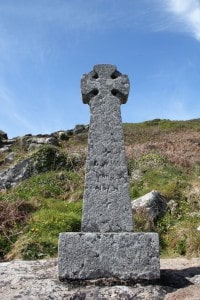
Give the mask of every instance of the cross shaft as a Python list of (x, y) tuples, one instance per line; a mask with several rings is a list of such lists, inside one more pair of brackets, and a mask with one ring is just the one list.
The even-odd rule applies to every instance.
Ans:
[(90, 104), (91, 115), (88, 145), (88, 154), (86, 166), (86, 172), (84, 198), (82, 222), (82, 231), (95, 232), (117, 232), (122, 231), (129, 232), (133, 230), (133, 224), (131, 206), (129, 192), (129, 185), (127, 168), (125, 156), (124, 143), (120, 109), (120, 104), (127, 101), (129, 89), (129, 81), (127, 76), (117, 71), (115, 66), (109, 65), (96, 65), (91, 73), (83, 76), (81, 83), (81, 89), (83, 97), (83, 102)]

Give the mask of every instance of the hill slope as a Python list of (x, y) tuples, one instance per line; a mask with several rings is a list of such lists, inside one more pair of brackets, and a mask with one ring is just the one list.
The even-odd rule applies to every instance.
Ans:
[[(36, 136), (28, 135), (9, 140), (4, 132), (0, 132), (0, 256), (1, 260), (19, 257), (26, 259), (42, 258), (56, 255), (57, 247), (58, 233), (64, 231), (80, 231), (82, 200), (84, 185), (84, 169), (87, 150), (87, 142), (88, 126), (78, 125), (73, 130), (61, 131), (48, 135), (40, 135)], [(199, 256), (200, 252), (200, 233), (199, 229), (200, 222), (200, 119), (185, 121), (155, 120), (134, 124), (124, 124), (125, 143), (130, 181), (130, 190), (131, 198), (134, 199), (153, 190), (157, 190), (168, 200), (168, 212), (161, 218), (153, 222), (149, 221), (143, 212), (135, 217), (135, 230), (156, 231), (160, 234), (161, 254), (165, 256), (174, 256), (178, 255)]]

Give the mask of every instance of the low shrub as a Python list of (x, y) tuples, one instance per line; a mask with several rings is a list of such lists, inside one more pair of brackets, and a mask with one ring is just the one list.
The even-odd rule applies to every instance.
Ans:
[(24, 259), (36, 259), (58, 255), (57, 254), (58, 237), (60, 232), (73, 232), (80, 231), (81, 224), (82, 202), (66, 203), (66, 202), (54, 199), (48, 199), (44, 201), (42, 208), (33, 213), (27, 225), (26, 230), (22, 236), (18, 240), (13, 247), (13, 250), (7, 255), (10, 257), (20, 257)]
[(14, 202), (4, 201), (0, 201), (0, 260), (2, 260), (7, 252), (9, 252), (11, 248), (17, 239), (18, 237), (22, 232), (22, 227), (24, 228), (26, 225), (29, 219), (30, 215), (30, 213), (34, 211), (35, 209), (33, 205), (22, 200), (18, 200)]
[(159, 220), (158, 221), (154, 229), (159, 233), (160, 237), (164, 243), (164, 247), (161, 246), (161, 253), (165, 256), (169, 256), (171, 257), (176, 256), (185, 255), (189, 257), (194, 257), (194, 256), (198, 257), (200, 254), (200, 233), (197, 229), (200, 222), (200, 215), (192, 215), (188, 213), (183, 214), (178, 217), (175, 215), (171, 216), (168, 212), (164, 217)]

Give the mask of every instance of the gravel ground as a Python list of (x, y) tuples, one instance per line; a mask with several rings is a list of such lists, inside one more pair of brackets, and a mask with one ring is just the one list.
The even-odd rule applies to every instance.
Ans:
[(101, 283), (93, 281), (89, 281), (84, 286), (76, 283), (76, 285), (68, 282), (64, 283), (59, 282), (57, 275), (57, 263), (56, 259), (32, 261), (28, 261), (16, 260), (9, 262), (0, 263), (0, 299), (5, 300), (19, 299), (26, 300), (34, 300), (39, 299), (43, 300), (56, 299), (83, 300), (108, 300), (106, 299), (121, 300), (139, 299), (143, 300), (164, 299), (171, 300), (186, 299), (200, 300), (200, 258), (196, 258), (189, 260), (182, 258), (174, 259), (161, 259), (161, 279), (153, 283), (128, 284), (122, 283), (115, 284), (107, 281)]

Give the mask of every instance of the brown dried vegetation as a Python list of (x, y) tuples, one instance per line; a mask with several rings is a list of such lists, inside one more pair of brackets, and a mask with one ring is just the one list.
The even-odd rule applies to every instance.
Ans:
[(34, 209), (33, 205), (22, 200), (17, 200), (13, 202), (5, 201), (0, 201), (0, 234), (1, 246), (4, 245), (4, 249), (0, 249), (0, 257), (3, 256), (4, 252), (6, 253), (7, 251), (16, 240), (19, 235), (23, 232), (22, 229), (21, 224), (24, 227), (28, 220), (30, 215), (30, 213), (34, 211)]
[[(125, 148), (128, 161), (130, 180), (130, 191), (132, 200), (154, 189), (158, 190), (167, 200), (174, 204), (173, 210), (169, 210), (166, 215), (154, 223), (148, 222), (144, 210), (135, 218), (135, 230), (147, 231), (151, 230), (159, 232), (162, 255), (172, 256), (181, 255), (196, 256), (200, 255), (200, 232), (196, 229), (200, 227), (200, 129), (200, 119), (187, 121), (155, 120), (134, 124), (124, 124)], [(14, 253), (14, 257), (21, 257), (31, 259), (57, 255), (57, 238), (59, 232), (69, 230), (80, 230), (81, 213), (84, 179), (84, 168), (87, 151), (87, 129), (83, 133), (70, 135), (67, 139), (59, 139), (59, 148), (66, 157), (71, 170), (60, 170), (42, 173), (32, 177), (10, 190), (0, 192), (0, 258), (9, 257), (9, 253)], [(9, 150), (15, 153), (15, 161), (23, 158), (30, 154), (27, 150), (20, 146), (20, 142), (16, 141)], [(8, 167), (4, 159), (7, 154), (3, 153), (0, 157), (0, 171)]]

